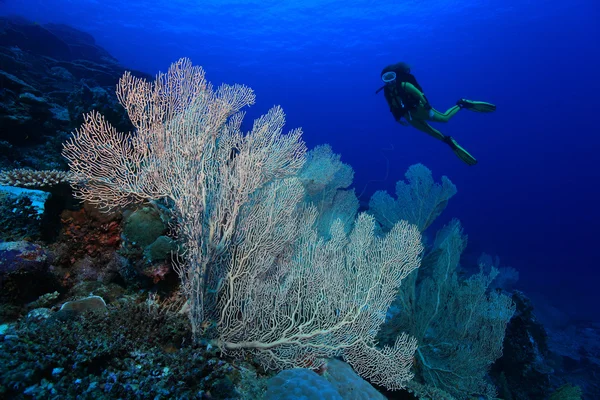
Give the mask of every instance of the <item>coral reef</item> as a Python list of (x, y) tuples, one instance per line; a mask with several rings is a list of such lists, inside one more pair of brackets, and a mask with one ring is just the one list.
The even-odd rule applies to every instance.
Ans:
[(39, 171), (19, 168), (11, 170), (0, 171), (0, 185), (34, 188), (43, 188), (55, 186), (61, 184), (69, 184), (69, 178), (70, 174), (66, 171), (50, 170)]
[(62, 229), (56, 242), (51, 245), (54, 256), (55, 273), (60, 276), (64, 285), (69, 287), (82, 280), (101, 280), (105, 282), (110, 282), (118, 275), (121, 264), (117, 251), (121, 242), (121, 223), (122, 215), (118, 213), (102, 213), (93, 206), (85, 203), (82, 209), (74, 211), (66, 210), (61, 214)]
[[(96, 43), (92, 36), (67, 26), (58, 24), (38, 24), (16, 17), (1, 17), (0, 22), (0, 60), (2, 67), (0, 74), (0, 140), (9, 151), (0, 151), (0, 166), (16, 168), (22, 166), (44, 169), (64, 168), (65, 164), (60, 155), (60, 149), (66, 133), (72, 131), (81, 123), (82, 113), (94, 109), (101, 110), (108, 120), (123, 130), (130, 130), (131, 126), (124, 112), (117, 104), (114, 86), (125, 69), (118, 62)], [(138, 76), (145, 76), (141, 73), (134, 72)]]
[(548, 357), (547, 336), (543, 327), (536, 321), (530, 300), (520, 292), (515, 292), (512, 297), (516, 307), (516, 312), (507, 327), (503, 347), (503, 354), (492, 367), (491, 374), (497, 383), (504, 398), (510, 398), (516, 400), (521, 400), (547, 397), (550, 386), (550, 375), (554, 372), (547, 362)]
[[(11, 187), (0, 186), (0, 238), (5, 241), (16, 241), (38, 239), (41, 237), (42, 227), (42, 219), (39, 213), (43, 212), (46, 200), (43, 195), (47, 194)], [(35, 197), (34, 194), (42, 195)]]
[(38, 296), (55, 290), (57, 286), (57, 282), (53, 275), (49, 272), (49, 254), (45, 249), (38, 245), (29, 242), (21, 241), (17, 242), (0, 242), (0, 288), (0, 303), (21, 304), (35, 300)]
[[(413, 165), (396, 187), (396, 198), (378, 191), (370, 201), (370, 216), (362, 213), (357, 220), (358, 201), (351, 185), (354, 172), (328, 145), (319, 146), (306, 154), (299, 131), (292, 131), (280, 145), (292, 155), (280, 158), (277, 147), (255, 152), (253, 146), (280, 138), (284, 115), (278, 107), (268, 113), (248, 136), (240, 133), (241, 117), (224, 113), (213, 120), (224, 123), (217, 133), (230, 135), (203, 149), (207, 142), (194, 141), (195, 161), (208, 152), (216, 169), (206, 182), (200, 182), (196, 169), (180, 180), (161, 164), (143, 164), (157, 169), (132, 168), (126, 183), (150, 184), (141, 199), (156, 198), (154, 177), (163, 177), (169, 193), (188, 193), (189, 198), (170, 198), (165, 209), (152, 201), (132, 209), (127, 195), (100, 203), (115, 210), (106, 214), (90, 203), (68, 210), (55, 194), (79, 178), (79, 188), (101, 190), (123, 177), (122, 163), (111, 164), (103, 142), (74, 166), (113, 172), (96, 180), (57, 170), (66, 166), (59, 153), (67, 134), (82, 123), (91, 132), (96, 121), (107, 122), (118, 131), (131, 131), (132, 125), (118, 103), (113, 89), (124, 69), (87, 34), (59, 24), (41, 25), (5, 16), (0, 21), (0, 168), (18, 168), (0, 172), (0, 184), (47, 190), (40, 208), (33, 196), (0, 195), (1, 234), (0, 253), (0, 320), (17, 322), (0, 324), (0, 398), (200, 398), (205, 399), (262, 398), (268, 376), (261, 368), (300, 366), (319, 368), (286, 370), (270, 380), (267, 398), (290, 398), (297, 394), (318, 398), (371, 399), (384, 397), (343, 362), (324, 358), (341, 354), (337, 350), (317, 353), (313, 349), (341, 344), (350, 356), (381, 365), (354, 363), (356, 370), (372, 382), (398, 389), (415, 373), (405, 390), (385, 393), (392, 398), (492, 398), (496, 391), (505, 399), (600, 397), (594, 378), (600, 369), (599, 326), (573, 325), (548, 337), (526, 296), (518, 291), (509, 296), (519, 273), (508, 267), (498, 274), (499, 260), (486, 256), (477, 264), (484, 269), (467, 277), (459, 262), (467, 241), (457, 220), (445, 227), (427, 250), (420, 269), (405, 277), (393, 310), (386, 309), (396, 293), (388, 270), (369, 270), (377, 263), (362, 254), (389, 254), (405, 245), (390, 239), (400, 235), (407, 219), (423, 233), (445, 208), (457, 189), (446, 176), (436, 183), (430, 170), (421, 164)], [(46, 234), (40, 212), (53, 200), (52, 211), (62, 210), (58, 237)], [(226, 304), (221, 311), (225, 324), (201, 316), (204, 305), (190, 301), (206, 295), (208, 308)], [(183, 243), (188, 266), (180, 266), (184, 284), (180, 287), (170, 264)], [(141, 73), (125, 74), (124, 105), (131, 107), (138, 92), (127, 93)], [(399, 343), (395, 350), (346, 346), (344, 340), (357, 338), (374, 345)], [(323, 334), (337, 318), (340, 327), (361, 319), (357, 329)], [(237, 86), (239, 98), (230, 104), (254, 103), (253, 93)], [(194, 129), (180, 125), (181, 144), (197, 140)], [(169, 237), (178, 206), (180, 237)], [(217, 195), (195, 203), (198, 188)], [(368, 293), (367, 299), (382, 297), (379, 305), (346, 293)], [(71, 141), (65, 154), (76, 160), (76, 141)], [(267, 337), (267, 352), (251, 347)], [(415, 341), (400, 333), (408, 332), (420, 341), (413, 360)], [(216, 270), (196, 274), (202, 263)], [(138, 136), (143, 138), (143, 123), (137, 120)], [(242, 269), (269, 259), (272, 264)], [(320, 341), (305, 340), (314, 330)], [(200, 109), (198, 121), (211, 120)], [(401, 360), (401, 367), (381, 361)], [(378, 261), (383, 265), (396, 265), (396, 261)], [(220, 337), (202, 335), (219, 330)], [(84, 121), (80, 115), (95, 109)], [(291, 332), (301, 339), (282, 337)], [(387, 312), (387, 324), (379, 331)]]
[(85, 313), (60, 317), (56, 314), (41, 320), (24, 320), (0, 333), (4, 342), (0, 350), (0, 396), (7, 398), (27, 397), (72, 399), (91, 398), (197, 398), (209, 399), (260, 398), (263, 385), (258, 382), (253, 368), (243, 364), (231, 364), (218, 358), (216, 352), (194, 345), (188, 321), (184, 315), (161, 312), (150, 302), (141, 303), (126, 301), (112, 306), (105, 312)]

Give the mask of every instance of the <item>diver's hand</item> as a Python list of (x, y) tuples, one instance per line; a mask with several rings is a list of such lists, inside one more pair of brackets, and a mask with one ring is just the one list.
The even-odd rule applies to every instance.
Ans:
[(410, 124), (406, 121), (400, 119), (396, 121), (398, 122), (398, 123), (404, 126), (409, 126)]

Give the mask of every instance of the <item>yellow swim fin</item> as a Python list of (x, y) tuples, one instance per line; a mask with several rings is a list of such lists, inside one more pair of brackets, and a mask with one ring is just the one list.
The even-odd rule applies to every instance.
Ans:
[(453, 138), (449, 136), (445, 136), (444, 142), (448, 144), (456, 155), (465, 163), (470, 166), (477, 164), (477, 160), (467, 151), (458, 144)]
[(496, 109), (496, 105), (489, 103), (485, 102), (468, 100), (464, 99), (457, 100), (457, 105), (462, 108), (465, 109), (476, 112), (485, 113), (494, 112)]

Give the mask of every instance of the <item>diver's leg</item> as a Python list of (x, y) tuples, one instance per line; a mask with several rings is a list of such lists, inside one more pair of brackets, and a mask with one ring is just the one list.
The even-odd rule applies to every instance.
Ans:
[(461, 106), (455, 105), (449, 109), (444, 113), (442, 113), (435, 109), (432, 109), (433, 113), (433, 117), (428, 119), (431, 121), (436, 122), (446, 123), (455, 115), (461, 110)]
[(422, 106), (419, 106), (415, 109), (411, 110), (411, 114), (413, 119), (433, 122), (437, 122), (446, 123), (455, 115), (461, 110), (460, 106), (456, 105), (447, 110), (444, 114), (434, 108), (429, 110)]
[(458, 144), (452, 137), (443, 135), (443, 134), (434, 128), (429, 125), (426, 121), (414, 118), (408, 121), (412, 126), (421, 131), (426, 133), (431, 136), (437, 139), (442, 141), (450, 146), (454, 153), (464, 162), (468, 165), (474, 165), (478, 162), (472, 155)]
[(414, 119), (409, 120), (409, 122), (412, 126), (421, 131), (426, 133), (431, 136), (439, 140), (444, 141), (445, 136), (439, 131), (428, 124), (425, 120), (418, 119), (412, 118)]

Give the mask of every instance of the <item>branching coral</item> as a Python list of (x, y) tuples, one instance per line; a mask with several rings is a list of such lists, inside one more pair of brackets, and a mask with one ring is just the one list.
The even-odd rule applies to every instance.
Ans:
[(10, 170), (0, 171), (0, 185), (13, 186), (31, 188), (42, 188), (54, 186), (64, 183), (70, 183), (71, 174), (67, 171), (51, 170), (44, 170), (14, 169)]

